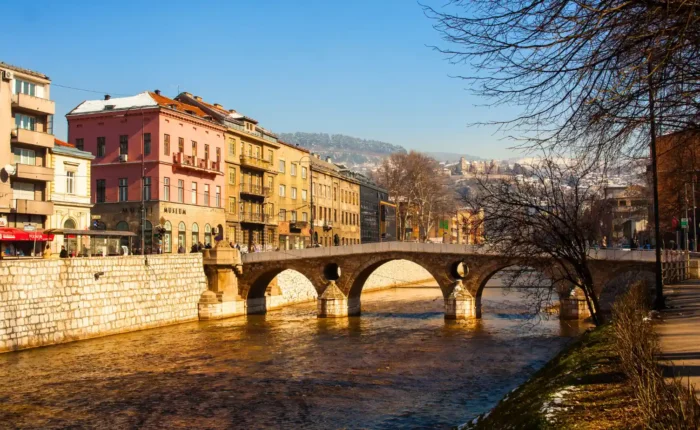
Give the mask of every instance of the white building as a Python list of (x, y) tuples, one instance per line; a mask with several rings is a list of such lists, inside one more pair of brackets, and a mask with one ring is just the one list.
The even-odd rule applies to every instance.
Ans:
[[(91, 160), (95, 158), (91, 153), (77, 149), (74, 145), (56, 139), (55, 144), (51, 151), (51, 166), (54, 170), (54, 180), (51, 184), (50, 191), (50, 198), (54, 205), (53, 214), (49, 216), (48, 228), (57, 229), (73, 229), (86, 230), (90, 229), (92, 207), (90, 189)], [(80, 248), (75, 237), (70, 235), (56, 235), (51, 247), (54, 253), (59, 251), (64, 244), (68, 251), (78, 252)], [(84, 247), (90, 244), (84, 242)]]

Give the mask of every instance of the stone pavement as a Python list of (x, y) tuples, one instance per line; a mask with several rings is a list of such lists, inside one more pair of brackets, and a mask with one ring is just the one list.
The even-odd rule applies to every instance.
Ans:
[(660, 359), (666, 362), (673, 363), (671, 369), (672, 373), (683, 377), (683, 383), (687, 384), (687, 377), (695, 387), (695, 395), (700, 399), (700, 280), (695, 279), (676, 284), (665, 286), (667, 309), (662, 312), (662, 323), (657, 325), (657, 331), (659, 335), (661, 352)]

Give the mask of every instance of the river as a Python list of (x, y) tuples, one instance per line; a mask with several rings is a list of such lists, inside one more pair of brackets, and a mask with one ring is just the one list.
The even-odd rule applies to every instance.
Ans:
[(578, 323), (562, 323), (556, 318), (529, 325), (519, 315), (515, 292), (503, 297), (500, 289), (485, 289), (482, 319), (476, 322), (446, 322), (443, 318), (443, 299), (437, 287), (395, 289), (362, 294), (362, 317), (343, 319), (317, 319), (315, 303), (300, 304), (262, 315), (202, 323), (191, 323), (0, 355), (0, 428), (45, 428), (80, 427), (125, 428), (323, 428), (450, 428), (493, 407), (498, 400), (529, 377), (586, 326)]

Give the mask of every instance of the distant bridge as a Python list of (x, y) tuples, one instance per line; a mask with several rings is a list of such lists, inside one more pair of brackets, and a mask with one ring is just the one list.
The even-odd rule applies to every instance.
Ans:
[[(365, 282), (378, 267), (393, 260), (407, 260), (418, 264), (431, 274), (441, 289), (445, 302), (445, 317), (449, 319), (465, 319), (479, 316), (481, 296), (484, 286), (491, 277), (505, 268), (518, 265), (518, 260), (498, 254), (483, 246), (402, 242), (385, 242), (370, 244), (312, 248), (286, 251), (251, 253), (240, 256), (237, 251), (225, 246), (216, 248), (205, 254), (204, 263), (212, 293), (204, 301), (211, 305), (204, 313), (213, 318), (236, 314), (264, 313), (266, 309), (266, 291), (274, 278), (283, 271), (289, 269), (299, 272), (309, 280), (318, 293), (318, 317), (343, 317), (361, 314), (360, 298)], [(590, 250), (590, 261), (597, 293), (601, 295), (612, 280), (633, 273), (646, 272), (654, 274), (654, 251)], [(560, 295), (563, 317), (572, 318), (586, 313), (585, 302), (571, 294), (573, 289), (562, 286), (557, 289)], [(558, 269), (549, 263), (536, 268), (546, 274)], [(214, 293), (221, 307), (216, 308)]]

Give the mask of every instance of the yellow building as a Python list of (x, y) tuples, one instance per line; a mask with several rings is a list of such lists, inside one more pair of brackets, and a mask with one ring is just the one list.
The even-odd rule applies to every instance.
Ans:
[(344, 169), (332, 163), (331, 159), (322, 160), (316, 155), (311, 158), (312, 180), (311, 186), (312, 194), (313, 241), (323, 246), (347, 245), (360, 243), (360, 202), (359, 181), (343, 175)]
[(264, 249), (273, 249), (277, 247), (277, 206), (275, 200), (276, 178), (278, 174), (276, 165), (277, 153), (281, 146), (274, 134), (258, 125), (258, 121), (245, 116), (234, 110), (228, 110), (218, 103), (211, 104), (203, 101), (201, 97), (185, 92), (177, 96), (176, 100), (196, 106), (211, 115), (213, 119), (226, 127), (226, 174), (225, 200), (226, 218), (225, 239), (233, 243), (238, 243), (245, 249), (259, 248)]
[(311, 198), (310, 191), (311, 175), (309, 171), (309, 165), (312, 160), (308, 150), (280, 141), (280, 146), (277, 153), (277, 187), (274, 202), (278, 209), (278, 230), (279, 238), (278, 243), (280, 249), (298, 249), (310, 246), (310, 230)]

